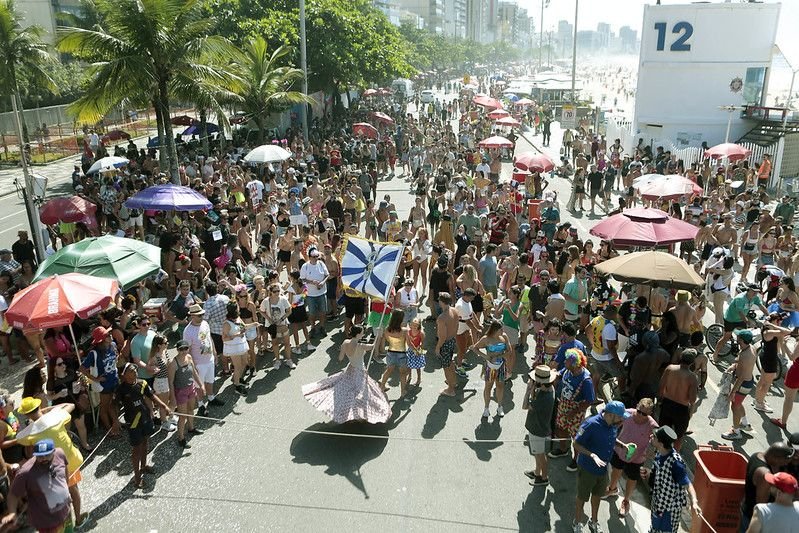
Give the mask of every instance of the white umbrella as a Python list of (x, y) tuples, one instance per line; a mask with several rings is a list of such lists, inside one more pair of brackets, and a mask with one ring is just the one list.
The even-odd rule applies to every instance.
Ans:
[(637, 189), (640, 189), (653, 183), (666, 178), (666, 175), (651, 173), (653, 174), (645, 174), (634, 179), (632, 183), (632, 186)]
[(87, 172), (87, 174), (91, 174), (102, 171), (112, 170), (123, 166), (129, 163), (128, 159), (121, 157), (109, 156), (100, 159), (91, 166)]
[(291, 152), (279, 146), (271, 144), (256, 147), (244, 156), (244, 160), (251, 163), (267, 163), (278, 162), (286, 160), (292, 156)]

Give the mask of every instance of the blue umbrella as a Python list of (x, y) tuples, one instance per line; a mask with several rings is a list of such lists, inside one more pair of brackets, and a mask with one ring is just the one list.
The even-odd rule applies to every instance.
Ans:
[[(182, 134), (182, 136), (186, 136), (197, 135), (201, 133), (201, 128), (200, 124), (195, 124), (188, 127)], [(206, 133), (209, 134), (218, 132), (219, 129), (217, 125), (209, 122), (210, 123), (206, 123)]]
[(171, 184), (164, 184), (146, 188), (127, 200), (124, 205), (129, 208), (145, 210), (174, 211), (193, 211), (209, 209), (213, 206), (204, 195), (188, 187)]
[(504, 95), (504, 97), (512, 102), (515, 102), (520, 99), (519, 98), (516, 94), (510, 93), (508, 93)]
[(159, 139), (157, 136), (149, 139), (147, 144), (147, 148), (159, 148), (160, 146)]

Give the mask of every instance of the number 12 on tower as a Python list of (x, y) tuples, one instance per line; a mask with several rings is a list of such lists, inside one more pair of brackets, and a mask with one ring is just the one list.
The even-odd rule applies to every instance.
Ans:
[[(678, 35), (674, 41), (670, 45), (669, 50), (674, 52), (691, 51), (691, 45), (688, 41), (693, 33), (693, 27), (689, 22), (681, 21), (674, 24), (670, 33)], [(657, 34), (656, 51), (664, 51), (666, 43), (667, 22), (658, 22), (653, 25)]]

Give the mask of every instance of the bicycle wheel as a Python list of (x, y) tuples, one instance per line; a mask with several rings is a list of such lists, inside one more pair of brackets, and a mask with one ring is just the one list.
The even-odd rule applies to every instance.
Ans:
[[(778, 381), (783, 377), (786, 372), (785, 362), (781, 354), (778, 359), (777, 371), (775, 375), (774, 382)], [(763, 348), (759, 348), (756, 355), (756, 366), (758, 370), (762, 375), (763, 372), (761, 363), (762, 349)]]
[[(713, 324), (707, 328), (705, 336), (707, 346), (710, 351), (714, 350), (719, 340), (723, 337), (724, 333), (723, 326), (719, 324)], [(721, 356), (725, 356), (730, 353), (732, 339), (731, 339), (720, 348), (718, 354)]]

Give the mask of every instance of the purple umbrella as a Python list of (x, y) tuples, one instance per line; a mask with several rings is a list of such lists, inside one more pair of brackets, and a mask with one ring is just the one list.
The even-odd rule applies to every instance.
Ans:
[[(201, 128), (199, 123), (190, 126), (185, 130), (183, 131), (182, 136), (200, 135), (201, 131)], [(209, 134), (218, 132), (218, 125), (211, 123), (206, 123), (206, 133)]]
[(213, 206), (205, 196), (188, 187), (171, 184), (166, 184), (148, 187), (130, 198), (123, 204), (127, 207), (144, 210), (175, 211), (193, 211), (209, 209)]

